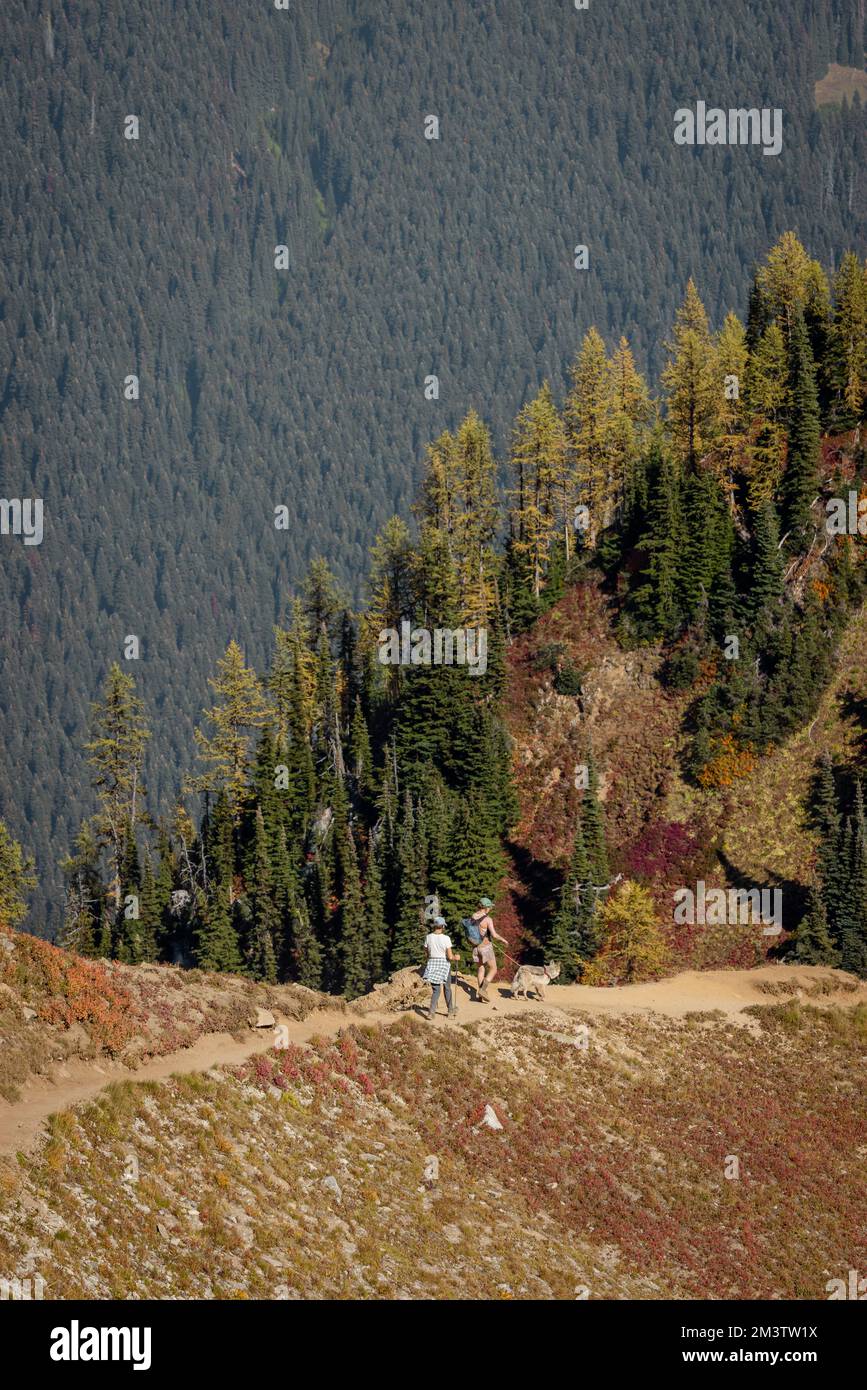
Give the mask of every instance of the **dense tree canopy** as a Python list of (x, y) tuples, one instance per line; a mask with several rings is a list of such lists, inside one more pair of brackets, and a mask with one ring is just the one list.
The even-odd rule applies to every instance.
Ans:
[[(148, 799), (139, 775), (150, 732), (132, 676), (111, 665), (86, 746), (99, 809), (83, 823), (67, 862), (63, 940), (84, 952), (109, 952), (126, 961), (169, 959), (359, 995), (390, 970), (417, 963), (425, 927), (424, 900), (436, 897), (452, 928), (503, 881), (505, 840), (518, 815), (502, 706), (508, 643), (577, 581), (610, 587), (614, 624), (624, 644), (659, 644), (667, 686), (686, 691), (683, 772), (700, 789), (726, 788), (766, 749), (809, 720), (833, 666), (836, 636), (865, 591), (865, 555), (861, 531), (828, 531), (825, 503), (862, 480), (861, 415), (846, 438), (860, 474), (853, 481), (820, 456), (821, 430), (835, 427), (841, 400), (833, 389), (834, 334), (867, 271), (847, 255), (833, 288), (808, 268), (817, 305), (811, 330), (787, 267), (811, 266), (798, 240), (785, 236), (757, 270), (751, 305), (765, 297), (785, 343), (779, 362), (782, 452), (777, 486), (759, 503), (749, 442), (765, 427), (759, 399), (730, 397), (731, 375), (753, 381), (769, 328), (747, 330), (732, 311), (715, 334), (693, 281), (675, 318), (661, 398), (655, 401), (622, 336), (611, 354), (598, 330), (588, 332), (562, 405), (546, 383), (516, 415), (509, 484), (498, 498), (489, 431), (475, 410), (430, 445), (412, 524), (393, 516), (372, 545), (366, 609), (355, 612), (323, 557), (315, 557), (260, 672), (233, 639), (210, 681), (213, 700), (194, 732), (196, 765), (172, 814)], [(589, 747), (572, 855), (542, 949), (560, 963), (563, 979), (633, 979), (664, 968), (669, 951), (652, 894), (611, 866), (596, 758)], [(859, 782), (844, 813), (832, 773), (824, 768), (817, 793), (820, 863), (795, 948), (800, 959), (825, 958), (867, 974), (867, 830)], [(555, 691), (580, 696), (581, 682), (558, 668)], [(587, 526), (571, 525), (572, 506), (589, 516)], [(781, 535), (796, 496), (801, 511)]]

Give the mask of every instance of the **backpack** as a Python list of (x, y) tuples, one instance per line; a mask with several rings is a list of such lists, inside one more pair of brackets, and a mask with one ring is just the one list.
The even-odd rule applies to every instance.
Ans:
[(478, 925), (474, 919), (470, 918), (461, 919), (461, 925), (470, 944), (477, 947), (482, 942), (482, 937)]

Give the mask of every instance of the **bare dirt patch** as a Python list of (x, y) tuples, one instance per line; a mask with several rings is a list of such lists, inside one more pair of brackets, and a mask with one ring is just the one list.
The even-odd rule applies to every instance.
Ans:
[(857, 91), (863, 102), (867, 97), (867, 72), (859, 69), (832, 63), (824, 77), (815, 83), (814, 90), (815, 101), (817, 106), (841, 104), (844, 97), (850, 101)]

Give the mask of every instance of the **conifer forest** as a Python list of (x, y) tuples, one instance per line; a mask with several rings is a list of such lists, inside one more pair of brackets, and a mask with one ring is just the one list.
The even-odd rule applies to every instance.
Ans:
[[(839, 655), (864, 604), (864, 421), (867, 398), (863, 13), (845, 0), (802, 0), (790, 7), (689, 3), (555, 13), (555, 6), (328, 3), (127, 7), (67, 1), (2, 19), (3, 88), (2, 581), (0, 908), (5, 919), (87, 956), (198, 966), (357, 997), (417, 958), (432, 898), (453, 927), (485, 895), (513, 907), (512, 961), (559, 959), (565, 980), (620, 980), (624, 921), (638, 933), (629, 968), (649, 975), (699, 959), (666, 905), (688, 862), (719, 888), (785, 888), (781, 938), (757, 946), (867, 975), (867, 840), (859, 747), (816, 744), (797, 795), (809, 847), (786, 876), (745, 876), (724, 852), (725, 826), (752, 815), (747, 787), (838, 698)], [(595, 733), (592, 642), (581, 660), (556, 634), (589, 604), (614, 652), (640, 664), (673, 751), (652, 795), (618, 800), (608, 790), (633, 778), (615, 741)], [(534, 796), (515, 747), (528, 668), (538, 692), (568, 712), (575, 730), (545, 846), (526, 833)], [(429, 653), (438, 632), (465, 654)], [(743, 959), (720, 939), (708, 960)]]
[[(520, 1303), (562, 1302), (562, 1323), (525, 1343), (591, 1346), (604, 1374), (638, 1383), (687, 1363), (810, 1363), (834, 1387), (858, 1365), (856, 1320), (826, 1303), (867, 1301), (867, 62), (862, 0), (10, 0), (0, 8), (0, 1303), (24, 1366), (64, 1378), (87, 1362), (216, 1385), (234, 1372), (282, 1383), (301, 1350), (353, 1386), (398, 1330), (447, 1326), (431, 1304), (458, 1304), (445, 1376), (461, 1375), (470, 1319), (487, 1374), (522, 1344)], [(343, 1346), (316, 1319), (315, 1303), (337, 1303)]]

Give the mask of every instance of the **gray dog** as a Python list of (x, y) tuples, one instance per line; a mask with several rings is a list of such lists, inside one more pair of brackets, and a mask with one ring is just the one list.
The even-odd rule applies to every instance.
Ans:
[(543, 966), (534, 966), (524, 965), (519, 968), (512, 982), (512, 997), (528, 997), (527, 992), (528, 988), (534, 989), (539, 999), (544, 999), (546, 986), (560, 975), (561, 965), (555, 962), (549, 962)]

